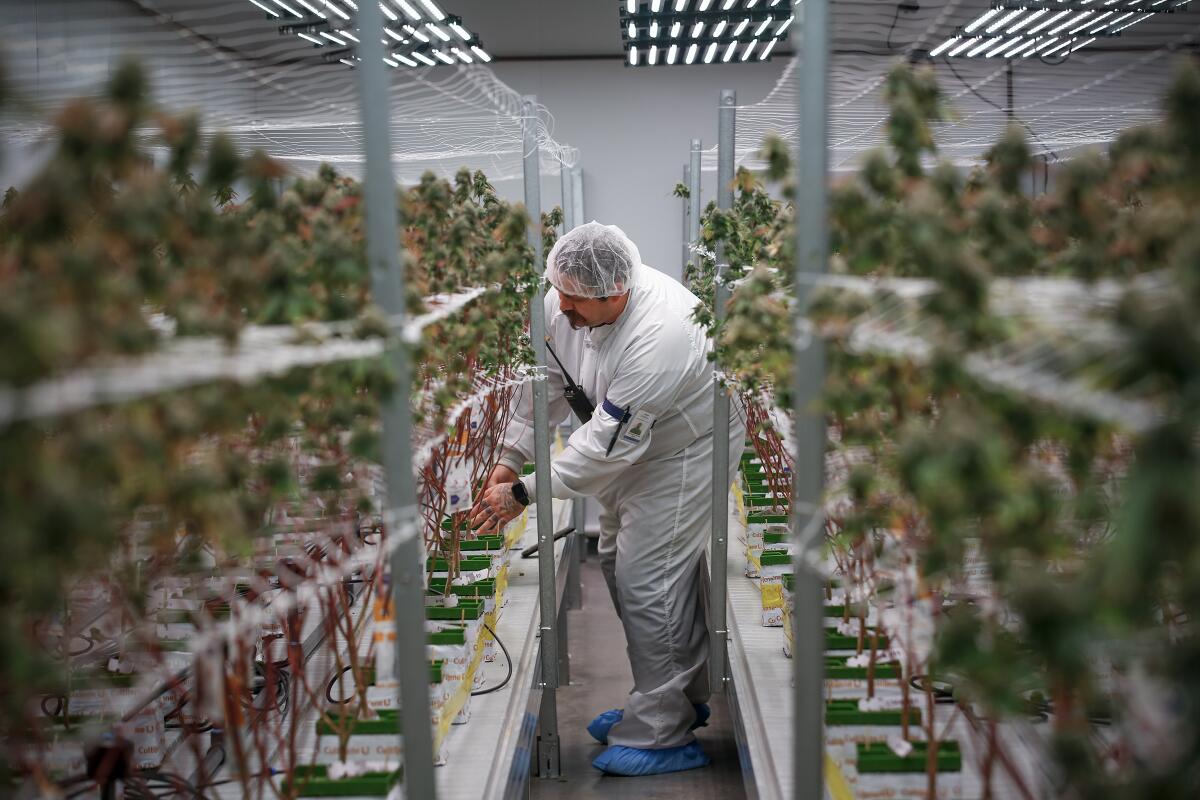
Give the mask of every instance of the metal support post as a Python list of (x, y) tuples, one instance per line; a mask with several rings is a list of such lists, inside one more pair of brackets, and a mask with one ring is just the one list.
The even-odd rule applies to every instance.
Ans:
[[(569, 535), (564, 549), (567, 573), (564, 589), (563, 604), (566, 609), (577, 610), (582, 608), (581, 563), (580, 552), (586, 545), (581, 498), (574, 498), (570, 501), (572, 505), (572, 525), (574, 532)], [(560, 664), (564, 663), (566, 658), (566, 635), (565, 630), (560, 637)], [(577, 421), (571, 428), (561, 427), (560, 431), (566, 440), (569, 436), (572, 430), (578, 429), (579, 425)], [(569, 684), (569, 674), (564, 672), (559, 676), (563, 682)]]
[(583, 174), (581, 166), (576, 165), (573, 169), (572, 183), (573, 193), (573, 218), (576, 226), (586, 223), (587, 219), (585, 214), (584, 195)]
[(689, 244), (689, 251), (686, 256), (687, 262), (696, 257), (690, 247), (699, 241), (699, 237), (701, 210), (701, 153), (702, 143), (700, 139), (692, 139), (690, 148), (689, 181), (689, 200), (687, 240)]
[[(400, 724), (404, 750), (404, 791), (408, 798), (436, 798), (436, 789), (424, 617), (424, 574), (426, 554), (416, 506), (416, 485), (412, 460), (411, 379), (407, 349), (394, 339), (387, 355), (396, 383), (382, 410), (383, 438), (383, 462), (386, 478), (386, 534), (396, 544), (390, 559), (390, 584), (396, 633), (396, 669), (399, 682)], [(378, 5), (366, 2), (359, 7), (358, 22), (363, 35), (360, 45), (359, 86), (364, 139), (367, 248), (374, 300), (389, 317), (395, 330), (404, 328), (405, 298), (396, 192), (391, 156), (388, 78), (380, 34), (384, 25)]]
[[(714, 397), (712, 486), (712, 528), (709, 614), (711, 629), (710, 675), (714, 685), (721, 686), (727, 679), (727, 568), (729, 493), (731, 483), (729, 471), (729, 429), (730, 402), (728, 391), (719, 377), (714, 376), (713, 391)], [(720, 93), (718, 129), (718, 207), (731, 210), (733, 203), (734, 157), (736, 110), (736, 91), (724, 90)], [(718, 322), (724, 319), (728, 293), (721, 280), (726, 267), (724, 246), (718, 246), (716, 257), (716, 279), (714, 283), (714, 314)]]
[(561, 207), (563, 214), (563, 225), (562, 230), (564, 234), (576, 226), (574, 215), (572, 169), (564, 164), (560, 164), (560, 187)]
[[(538, 768), (539, 777), (557, 777), (560, 772), (559, 747), (555, 690), (558, 686), (557, 621), (555, 570), (555, 554), (550, 472), (550, 428), (546, 380), (538, 379), (532, 384), (535, 437), (536, 509), (536, 528), (538, 543), (542, 703), (539, 717)], [(530, 218), (528, 242), (534, 254), (535, 266), (540, 278), (544, 271), (542, 247), (539, 150), (537, 138), (537, 98), (531, 95), (523, 97), (524, 135), (524, 181), (526, 210)], [(536, 363), (544, 371), (547, 359), (544, 283), (539, 279), (535, 296), (531, 299), (530, 328)]]
[[(557, 644), (559, 679), (561, 685), (570, 685), (569, 627), (569, 611), (570, 605), (564, 596), (564, 602), (558, 613), (557, 622)], [(564, 552), (569, 558), (573, 559), (573, 553), (570, 552), (574, 544), (574, 533), (566, 540)]]
[(823, 414), (817, 406), (825, 377), (823, 343), (807, 323), (807, 308), (815, 279), (827, 270), (829, 247), (827, 220), (828, 144), (828, 0), (807, 0), (798, 9), (800, 35), (798, 81), (800, 127), (795, 162), (797, 166), (795, 300), (793, 307), (794, 361), (793, 365), (794, 481), (791, 519), (794, 558), (793, 671), (794, 706), (793, 797), (797, 800), (824, 797), (824, 737), (823, 733), (824, 679), (823, 577), (820, 568), (824, 534), (822, 499), (826, 431)]
[[(690, 203), (688, 198), (682, 198), (682, 239), (681, 283), (687, 284), (686, 275), (690, 252), (689, 243), (690, 219), (689, 221)], [(683, 165), (683, 174), (681, 186), (690, 186), (690, 163)]]

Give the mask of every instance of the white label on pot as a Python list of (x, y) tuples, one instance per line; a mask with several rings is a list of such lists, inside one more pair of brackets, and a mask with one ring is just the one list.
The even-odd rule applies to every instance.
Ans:
[(900, 758), (906, 758), (912, 753), (913, 745), (898, 735), (892, 735), (887, 738), (887, 744), (889, 748), (894, 754)]
[(347, 743), (345, 760), (339, 757), (339, 737), (334, 735), (320, 735), (318, 744), (317, 764), (331, 764), (341, 761), (349, 763), (385, 763), (389, 765), (388, 769), (395, 769), (398, 765), (402, 752), (401, 737), (397, 734), (350, 735)]

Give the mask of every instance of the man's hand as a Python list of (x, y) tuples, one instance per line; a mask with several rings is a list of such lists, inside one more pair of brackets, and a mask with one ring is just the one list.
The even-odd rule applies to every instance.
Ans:
[[(480, 536), (496, 533), (508, 522), (520, 515), (524, 508), (517, 500), (513, 493), (512, 481), (492, 485), (485, 489), (472, 511), (471, 525)], [(503, 468), (511, 474), (511, 470)]]
[(493, 469), (486, 480), (484, 486), (485, 491), (495, 486), (503, 484), (509, 485), (519, 478), (518, 474), (510, 468), (501, 464), (497, 464)]

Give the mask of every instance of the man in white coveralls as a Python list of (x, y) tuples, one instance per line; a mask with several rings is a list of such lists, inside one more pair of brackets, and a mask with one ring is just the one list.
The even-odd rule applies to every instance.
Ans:
[[(504, 450), (473, 513), (473, 524), (488, 532), (516, 517), (535, 495), (536, 480), (550, 479), (554, 498), (593, 497), (601, 504), (599, 552), (601, 566), (626, 635), (634, 685), (622, 709), (603, 712), (587, 728), (607, 748), (593, 763), (599, 770), (618, 775), (651, 775), (705, 766), (710, 762), (692, 733), (709, 716), (708, 639), (702, 594), (703, 553), (711, 531), (713, 389), (710, 339), (692, 317), (698, 299), (674, 279), (641, 263), (638, 250), (619, 228), (593, 222), (577, 227), (558, 240), (547, 258), (546, 277), (553, 287), (545, 297), (548, 343), (553, 354), (548, 369), (551, 424), (562, 422), (572, 408), (589, 420), (572, 434), (563, 452), (551, 461), (550, 475), (518, 476), (524, 464), (533, 460), (532, 387), (524, 386), (505, 437)], [(730, 469), (735, 469), (745, 431), (736, 402), (730, 405)], [(583, 413), (563, 395), (572, 386), (586, 397)]]

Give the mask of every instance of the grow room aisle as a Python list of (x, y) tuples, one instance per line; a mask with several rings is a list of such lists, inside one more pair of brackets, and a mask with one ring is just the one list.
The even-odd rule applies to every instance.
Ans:
[(558, 691), (559, 728), (562, 745), (562, 780), (533, 780), (531, 796), (539, 800), (613, 798), (715, 800), (736, 800), (745, 796), (732, 719), (723, 696), (714, 695), (711, 701), (713, 714), (709, 725), (698, 732), (698, 738), (713, 763), (708, 768), (667, 775), (635, 778), (607, 777), (591, 766), (591, 761), (604, 749), (587, 734), (585, 727), (600, 711), (619, 706), (632, 683), (622, 628), (613, 609), (596, 557), (582, 563), (583, 609), (571, 612), (570, 631), (571, 682)]

